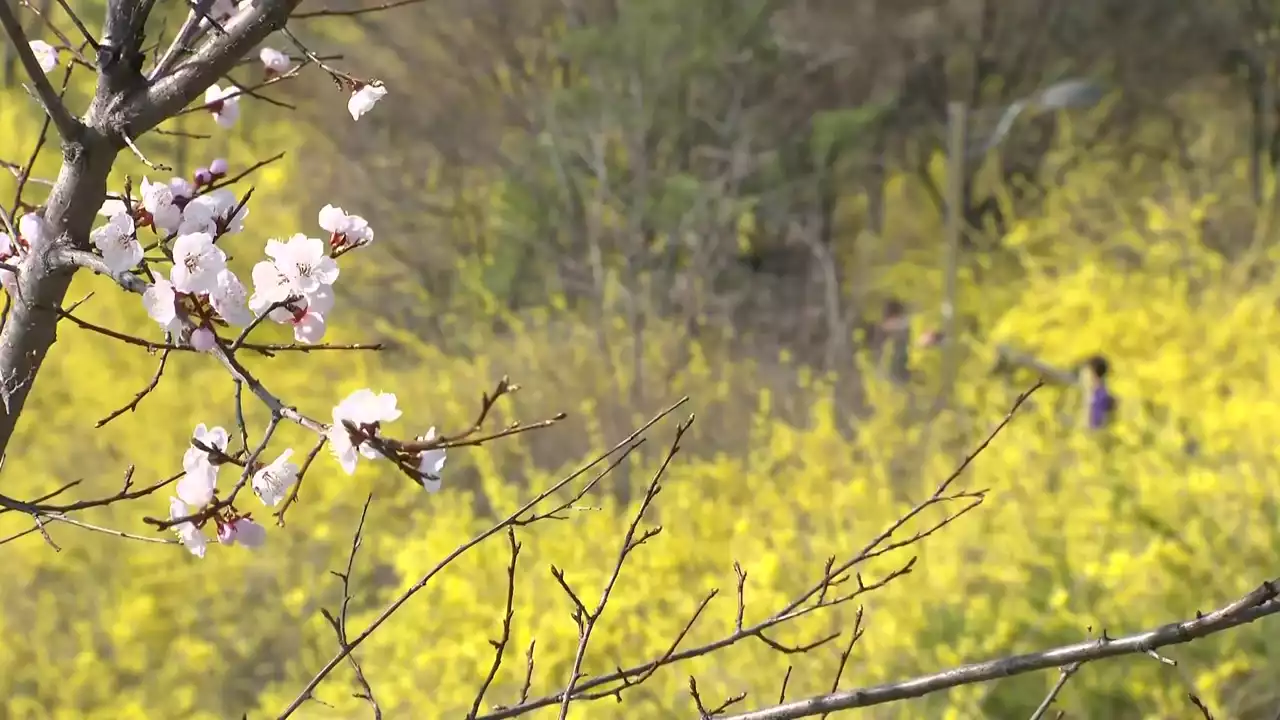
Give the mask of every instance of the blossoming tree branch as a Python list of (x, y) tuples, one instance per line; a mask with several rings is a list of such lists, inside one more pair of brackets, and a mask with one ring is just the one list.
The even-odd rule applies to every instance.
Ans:
[[(365, 219), (328, 204), (319, 210), (313, 232), (268, 240), (248, 286), (228, 267), (226, 247), (244, 230), (251, 191), (239, 197), (230, 187), (228, 163), (217, 158), (188, 177), (143, 177), (137, 189), (128, 179), (120, 192), (106, 186), (118, 153), (130, 150), (157, 174), (167, 169), (143, 157), (136, 140), (164, 121), (193, 109), (208, 112), (221, 129), (235, 128), (241, 113), (240, 102), (253, 90), (221, 79), (273, 31), (282, 30), (297, 1), (221, 2), (194, 5), (177, 36), (149, 67), (142, 44), (153, 3), (110, 2), (99, 40), (87, 34), (78, 48), (26, 39), (8, 3), (0, 7), (0, 17), (62, 146), (64, 162), (43, 206), (25, 203), (21, 185), (13, 213), (3, 212), (0, 239), (0, 278), (9, 302), (0, 340), (0, 452), (4, 452), (61, 320), (119, 336), (78, 319), (62, 306), (72, 277), (81, 269), (110, 276), (122, 289), (141, 295), (140, 307), (158, 324), (164, 344), (138, 339), (136, 344), (209, 354), (271, 410), (271, 421), (259, 443), (252, 444), (241, 419), (240, 448), (232, 450), (231, 436), (223, 427), (196, 426), (164, 520), (148, 519), (156, 528), (172, 528), (188, 551), (203, 558), (211, 536), (226, 545), (260, 546), (267, 535), (238, 494), (247, 484), (264, 506), (275, 508), (296, 499), (296, 484), (324, 445), (347, 474), (354, 473), (359, 458), (388, 459), (430, 492), (438, 491), (450, 438), (438, 435), (434, 427), (407, 443), (383, 435), (383, 426), (401, 417), (394, 394), (361, 390), (338, 402), (324, 422), (305, 414), (271, 394), (236, 357), (244, 349), (266, 349), (247, 342), (252, 331), (265, 321), (291, 325), (298, 349), (363, 348), (325, 345), (326, 317), (334, 308), (340, 256), (374, 242), (374, 231)], [(318, 65), (348, 91), (347, 109), (355, 122), (388, 92), (380, 82), (359, 80), (330, 66), (284, 30), (301, 54), (299, 61), (269, 46), (256, 49), (265, 86), (294, 76), (306, 65)], [(96, 52), (97, 85), (93, 101), (82, 117), (74, 117), (48, 78), (66, 59), (68, 79), (88, 47)], [(269, 463), (263, 457), (280, 422), (293, 422), (314, 431), (319, 439), (300, 467), (291, 448), (279, 450)], [(48, 503), (21, 503), (9, 498), (5, 505), (37, 514), (51, 511)], [(241, 475), (232, 487), (219, 487), (219, 471), (231, 464)], [(128, 489), (100, 504), (136, 496)]]

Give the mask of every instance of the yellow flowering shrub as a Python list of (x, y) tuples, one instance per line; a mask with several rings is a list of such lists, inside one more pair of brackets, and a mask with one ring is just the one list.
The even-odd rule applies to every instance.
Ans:
[[(1102, 162), (1071, 172), (1036, 217), (1016, 217), (1002, 250), (963, 267), (962, 313), (976, 319), (952, 405), (931, 422), (900, 423), (907, 402), (899, 389), (868, 380), (869, 419), (843, 415), (836, 384), (793, 365), (750, 362), (708, 343), (680, 353), (682, 330), (653, 320), (643, 343), (645, 380), (632, 375), (633, 337), (621, 322), (603, 327), (609, 353), (598, 351), (596, 333), (554, 306), (505, 318), (506, 332), (452, 317), (461, 352), (447, 353), (400, 327), (371, 325), (339, 309), (330, 337), (357, 342), (370, 330), (394, 343), (395, 353), (323, 352), (248, 358), (250, 369), (275, 393), (317, 417), (362, 386), (396, 393), (406, 414), (391, 429), (400, 436), (467, 428), (485, 391), (506, 373), (524, 387), (495, 410), (493, 426), (569, 413), (562, 424), (450, 454), (443, 492), (428, 496), (387, 467), (370, 463), (348, 478), (326, 454), (306, 477), (298, 503), (258, 554), (216, 547), (198, 561), (176, 546), (124, 539), (56, 523), (34, 532), (0, 546), (6, 582), (0, 585), (0, 714), (11, 718), (274, 717), (338, 648), (319, 608), (337, 609), (352, 532), (368, 492), (375, 494), (354, 578), (351, 627), (362, 629), (399, 593), (469, 538), (684, 394), (692, 400), (649, 433), (647, 444), (564, 519), (520, 528), (511, 638), (485, 705), (515, 703), (525, 680), (525, 650), (536, 640), (530, 699), (555, 693), (567, 683), (578, 641), (570, 601), (550, 572), (554, 566), (590, 607), (607, 583), (635, 506), (683, 417), (698, 415), (645, 524), (663, 530), (629, 556), (582, 665), (587, 676), (640, 665), (665, 653), (709, 592), (719, 591), (679, 646), (695, 647), (733, 634), (738, 562), (745, 573), (745, 623), (758, 622), (816, 583), (828, 557), (848, 558), (929, 493), (1000, 419), (1027, 384), (988, 373), (995, 344), (1013, 342), (1064, 366), (1098, 350), (1112, 358), (1120, 414), (1109, 447), (1069, 426), (1075, 390), (1044, 388), (956, 483), (955, 490), (986, 491), (983, 504), (924, 540), (859, 567), (868, 585), (917, 559), (910, 572), (863, 596), (865, 631), (842, 674), (841, 688), (879, 683), (1009, 653), (1145, 629), (1232, 601), (1271, 574), (1279, 536), (1276, 501), (1280, 369), (1267, 350), (1280, 342), (1276, 279), (1223, 262), (1201, 238), (1202, 220), (1226, 202), (1185, 193), (1169, 171), (1166, 197), (1125, 196), (1119, 170)], [(146, 384), (159, 358), (68, 324), (41, 376), (0, 479), (6, 495), (29, 499), (80, 478), (67, 497), (116, 493), (130, 464), (138, 487), (173, 474), (195, 423), (234, 424), (232, 381), (208, 358), (175, 353), (156, 392), (101, 430), (92, 426)], [(465, 715), (491, 662), (504, 608), (509, 549), (500, 534), (454, 562), (356, 651), (387, 718)], [(1246, 718), (1275, 703), (1276, 648), (1260, 624), (1166, 651), (1176, 669), (1141, 655), (1084, 666), (1058, 700), (1071, 717), (1184, 717), (1191, 689), (1224, 717)], [(777, 643), (800, 646), (837, 632), (841, 637), (805, 654), (780, 654), (754, 638), (658, 671), (622, 697), (574, 705), (577, 718), (641, 718), (691, 714), (690, 675), (710, 704), (744, 691), (750, 708), (773, 702), (790, 667), (790, 698), (829, 691), (858, 607), (852, 603), (800, 618), (769, 633)], [(1042, 672), (875, 709), (870, 717), (1026, 717), (1057, 678)], [(311, 226), (318, 201), (290, 196), (287, 160), (259, 176), (241, 263), (252, 262), (255, 239)], [(96, 294), (77, 315), (128, 333), (154, 333), (137, 300), (85, 276), (71, 295)], [(935, 254), (913, 247), (878, 280), (925, 308), (939, 304), (942, 282)], [(83, 522), (159, 539), (140, 517), (165, 515), (166, 492), (77, 515)], [(364, 717), (349, 668), (343, 664), (296, 717)], [(911, 182), (892, 178), (888, 234), (926, 235)], [(0, 114), (0, 137), (24, 137), (28, 129), (7, 109)], [(273, 447), (309, 448), (306, 433), (284, 427)], [(0, 513), (4, 537), (31, 529), (30, 518)], [(936, 357), (916, 358), (924, 387), (937, 376)], [(929, 510), (901, 533), (927, 529), (944, 515)], [(1242, 192), (1239, 178), (1222, 177), (1218, 198)], [(288, 144), (288, 127), (260, 129), (274, 145)], [(1246, 260), (1261, 267), (1280, 260), (1262, 246)], [(252, 148), (228, 146), (233, 165), (248, 162)], [(249, 424), (260, 432), (264, 413), (250, 402)], [(340, 292), (375, 293), (353, 284)]]

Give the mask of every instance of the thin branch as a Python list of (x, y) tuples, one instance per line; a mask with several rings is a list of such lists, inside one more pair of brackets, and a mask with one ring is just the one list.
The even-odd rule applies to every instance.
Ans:
[(34, 87), (38, 99), (47, 115), (51, 119), (63, 139), (68, 142), (78, 141), (85, 128), (83, 124), (70, 113), (53, 87), (35, 57), (24, 32), (9, 3), (0, 3), (0, 24), (9, 36), (14, 50), (17, 54)]
[(962, 666), (934, 674), (857, 690), (834, 693), (735, 716), (730, 720), (786, 720), (809, 717), (826, 712), (874, 706), (925, 695), (958, 686), (969, 685), (1046, 669), (1125, 655), (1136, 654), (1209, 636), (1280, 612), (1280, 579), (1265, 582), (1241, 599), (1207, 614), (1197, 614), (1195, 618), (1166, 624), (1154, 629), (1115, 639), (1103, 638)]
[(507, 567), (507, 591), (505, 601), (505, 609), (500, 638), (489, 643), (494, 647), (494, 658), (489, 671), (479, 689), (467, 718), (473, 720), (479, 713), (484, 697), (500, 669), (506, 649), (510, 640), (511, 626), (514, 614), (515, 575), (518, 557), (522, 546), (516, 539), (514, 527), (508, 526), (507, 531), (510, 556), (510, 561)]
[(144, 165), (153, 170), (161, 172), (169, 172), (174, 169), (169, 166), (156, 164), (151, 161), (145, 156), (132, 138), (126, 133), (122, 133), (122, 138), (126, 144), (133, 153)]
[(98, 42), (66, 0), (56, 0), (82, 35), (85, 43), (97, 53), (99, 46)]
[(1061, 668), (1059, 677), (1055, 684), (1031, 716), (1029, 720), (1042, 720), (1067, 682), (1078, 670), (1081, 666), (1081, 663), (1075, 663)]
[(147, 76), (148, 82), (154, 82), (166, 72), (178, 59), (181, 54), (189, 49), (190, 44), (196, 39), (200, 32), (200, 19), (207, 15), (212, 5), (212, 0), (199, 0), (188, 12), (186, 19), (173, 40)]
[(558, 481), (493, 526), (456, 548), (422, 576), (381, 612), (360, 635), (353, 639), (349, 648), (345, 648), (327, 662), (313, 677), (279, 716), (279, 720), (287, 719), (307, 700), (311, 698), (315, 689), (349, 653), (362, 643), (436, 576), (458, 558), (489, 538), (507, 528), (550, 496), (630, 444), (652, 426), (687, 402), (689, 397), (685, 397), (654, 417), (625, 439), (577, 470)]
[[(793, 654), (807, 648), (787, 648), (763, 635), (766, 630), (819, 610), (848, 602), (864, 594), (874, 591), (911, 572), (916, 561), (914, 556), (897, 569), (872, 582), (866, 582), (860, 574), (847, 577), (852, 568), (878, 553), (889, 539), (909, 521), (927, 509), (958, 497), (945, 494), (949, 487), (1003, 430), (1026, 401), (1042, 384), (1038, 383), (1018, 397), (1006, 415), (976, 449), (963, 459), (956, 469), (938, 485), (933, 495), (911, 509), (849, 559), (837, 565), (834, 557), (829, 559), (820, 578), (811, 588), (765, 619), (705, 644), (677, 651), (673, 649), (646, 663), (583, 680), (577, 684), (576, 692), (583, 697), (606, 697), (651, 675), (659, 668), (697, 657), (702, 657), (750, 638), (754, 638), (781, 652)], [(558, 693), (495, 710), (479, 720), (500, 720), (522, 716), (540, 708), (563, 704), (563, 693)], [(916, 542), (978, 507), (976, 503), (970, 503), (939, 520), (928, 529), (913, 534)], [(852, 579), (856, 586), (842, 595), (828, 598), (829, 592)], [(834, 639), (836, 634), (810, 644), (810, 648)], [(621, 685), (616, 690), (603, 689)]]
[(661, 532), (661, 526), (646, 530), (637, 536), (637, 531), (649, 508), (661, 489), (661, 481), (672, 461), (681, 448), (680, 443), (695, 419), (691, 414), (688, 419), (677, 426), (675, 436), (667, 453), (654, 475), (631, 523), (626, 532), (611, 574), (594, 610), (587, 611), (569, 587), (562, 573), (552, 569), (561, 585), (577, 607), (574, 615), (579, 627), (579, 642), (565, 689), (561, 695), (559, 720), (566, 720), (571, 702), (574, 698), (574, 689), (581, 676), (581, 670), (593, 631), (605, 609), (628, 556), (638, 547)]
[[(371, 492), (365, 501), (353, 539), (345, 571), (341, 572), (331, 572), (342, 581), (343, 596), (339, 612), (336, 617), (325, 608), (320, 610), (335, 631), (340, 647), (348, 647), (347, 632), (348, 611), (351, 599), (351, 579), (356, 555), (363, 539), (363, 531), (368, 509), (373, 497)], [(375, 720), (382, 720), (382, 711), (365, 676), (362, 668), (354, 654), (348, 654), (347, 660), (352, 667), (361, 691), (354, 695), (370, 704)]]
[(125, 486), (121, 491), (111, 496), (89, 500), (83, 500), (61, 505), (48, 504), (41, 500), (25, 503), (0, 494), (0, 513), (15, 511), (30, 514), (66, 514), (91, 508), (107, 506), (120, 502), (132, 500), (148, 496), (175, 482), (184, 475), (182, 471), (139, 490), (131, 490), (132, 466), (126, 476)]
[(717, 706), (709, 709), (705, 706), (702, 698), (698, 690), (695, 677), (690, 676), (688, 685), (689, 691), (699, 715), (700, 720), (709, 720), (722, 716), (732, 706), (740, 702), (746, 698), (746, 693), (742, 692), (727, 699)]
[[(831, 686), (831, 692), (837, 692), (844, 671), (856, 642), (862, 637), (864, 630), (862, 625), (864, 616), (864, 610), (861, 606), (856, 610), (854, 629), (850, 635), (850, 639), (840, 656), (834, 679)], [(824, 713), (822, 717), (825, 720), (828, 714)]]
[(132, 400), (100, 420), (95, 425), (95, 429), (100, 428), (127, 412), (133, 412), (145, 397), (157, 388), (165, 370), (170, 351), (166, 348), (162, 353), (158, 366), (149, 383), (136, 393)]
[(285, 527), (285, 513), (297, 500), (304, 478), (316, 457), (327, 442), (327, 437), (322, 434), (314, 447), (309, 452), (299, 470), (298, 476), (294, 483), (289, 495), (282, 503), (279, 510), (274, 513), (279, 527)]
[(395, 0), (374, 6), (344, 10), (340, 9), (323, 9), (309, 12), (295, 13), (290, 19), (303, 19), (325, 17), (347, 17), (385, 11), (392, 9), (420, 3), (425, 0)]

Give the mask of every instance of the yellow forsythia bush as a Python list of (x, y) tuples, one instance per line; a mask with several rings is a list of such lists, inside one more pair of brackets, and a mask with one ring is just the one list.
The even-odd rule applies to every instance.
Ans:
[[(606, 328), (616, 359), (595, 352), (592, 331), (551, 309), (511, 319), (511, 333), (456, 323), (469, 353), (447, 354), (392, 326), (377, 329), (397, 345), (395, 356), (336, 351), (249, 360), (250, 368), (272, 391), (316, 416), (362, 386), (396, 393), (406, 414), (390, 429), (401, 436), (467, 427), (484, 392), (506, 373), (525, 387), (494, 411), (496, 424), (570, 414), (559, 426), (450, 454), (443, 492), (429, 496), (386, 467), (366, 463), (349, 478), (326, 455), (306, 477), (300, 501), (258, 554), (214, 547), (202, 561), (171, 545), (125, 540), (56, 523), (47, 527), (57, 552), (35, 532), (0, 546), (6, 582), (0, 585), (0, 714), (14, 718), (273, 718), (338, 647), (318, 609), (337, 609), (342, 587), (328, 572), (344, 566), (361, 505), (375, 494), (356, 568), (351, 623), (356, 630), (455, 547), (682, 395), (693, 400), (650, 432), (648, 445), (565, 519), (521, 528), (511, 643), (485, 705), (515, 702), (525, 675), (524, 649), (537, 640), (531, 698), (554, 693), (566, 683), (577, 644), (570, 603), (550, 572), (554, 565), (590, 606), (608, 579), (636, 500), (683, 416), (699, 415), (647, 521), (664, 529), (629, 558), (583, 664), (587, 675), (638, 665), (665, 652), (708, 592), (720, 591), (680, 647), (714, 641), (734, 629), (736, 560), (746, 572), (746, 622), (758, 621), (816, 582), (828, 556), (849, 557), (934, 488), (1005, 413), (1022, 386), (987, 374), (993, 344), (1013, 341), (1063, 364), (1102, 349), (1112, 360), (1121, 414), (1109, 449), (1063, 424), (1056, 389), (1042, 389), (955, 486), (988, 492), (984, 504), (928, 538), (860, 568), (869, 583), (918, 558), (912, 572), (863, 597), (866, 631), (843, 672), (842, 687), (880, 683), (1007, 653), (1145, 629), (1229, 602), (1272, 574), (1277, 543), (1277, 366), (1266, 351), (1280, 341), (1276, 280), (1245, 282), (1204, 248), (1196, 228), (1209, 206), (1180, 197), (1123, 208), (1110, 170), (1086, 166), (1070, 174), (1042, 216), (1016, 219), (1001, 257), (973, 260), (960, 308), (983, 328), (967, 345), (954, 405), (930, 429), (897, 423), (901, 391), (870, 381), (868, 393), (879, 414), (857, 422), (841, 414), (831, 385), (796, 368), (765, 368), (701, 346), (673, 361), (678, 332), (655, 321), (647, 332), (645, 387), (626, 376), (627, 328)], [(208, 358), (175, 354), (160, 385), (137, 409), (97, 431), (92, 425), (144, 386), (159, 358), (67, 325), (38, 384), (0, 482), (8, 495), (31, 498), (80, 478), (68, 496), (91, 497), (118, 490), (128, 464), (139, 487), (173, 473), (195, 423), (233, 423), (233, 384)], [(508, 547), (499, 535), (452, 564), (356, 652), (388, 718), (455, 717), (466, 713), (491, 661), (506, 592)], [(1276, 700), (1270, 680), (1280, 663), (1264, 623), (1167, 651), (1177, 669), (1140, 655), (1084, 667), (1058, 701), (1072, 718), (1185, 718), (1191, 689), (1226, 718), (1246, 718)], [(771, 633), (780, 644), (800, 645), (839, 631), (847, 635), (809, 653), (783, 656), (754, 639), (657, 672), (623, 698), (576, 705), (573, 718), (644, 718), (691, 714), (689, 675), (710, 703), (746, 691), (745, 707), (772, 702), (790, 665), (790, 698), (828, 691), (857, 607), (852, 604), (806, 616)], [(1043, 672), (868, 711), (869, 717), (1026, 717), (1056, 678)], [(257, 180), (252, 233), (280, 234), (313, 222), (315, 208), (287, 194), (288, 165)], [(152, 331), (139, 303), (86, 276), (72, 294), (97, 293), (77, 314), (128, 333)], [(163, 494), (82, 514), (82, 521), (161, 539), (140, 520), (167, 510)], [(297, 717), (365, 717), (344, 664)], [(894, 270), (918, 307), (938, 303), (941, 282), (934, 258), (912, 252)], [(338, 309), (331, 339), (358, 341), (368, 325)], [(913, 189), (894, 178), (890, 217), (906, 216)], [(1127, 242), (1150, 260), (1140, 267), (1118, 263), (1115, 249)], [(286, 427), (274, 447), (306, 451), (308, 437)], [(4, 536), (30, 529), (30, 519), (3, 513)], [(942, 516), (928, 512), (902, 534), (929, 527)], [(929, 381), (937, 360), (921, 356), (918, 370)], [(249, 424), (261, 430), (263, 414), (250, 403)], [(1199, 443), (1197, 455), (1184, 454), (1185, 432)]]

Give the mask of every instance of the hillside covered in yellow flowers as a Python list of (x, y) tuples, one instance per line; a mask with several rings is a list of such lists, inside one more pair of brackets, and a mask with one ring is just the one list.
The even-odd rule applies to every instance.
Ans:
[[(522, 387), (494, 409), (493, 426), (568, 415), (552, 427), (450, 452), (442, 491), (428, 495), (389, 466), (366, 463), (350, 478), (325, 454), (308, 474), (297, 505), (258, 553), (215, 547), (199, 561), (175, 545), (139, 542), (56, 523), (32, 533), (30, 517), (0, 512), (0, 556), (0, 718), (274, 718), (338, 648), (321, 608), (337, 610), (355, 525), (372, 491), (349, 617), (358, 629), (454, 549), (684, 396), (691, 398), (565, 518), (520, 528), (508, 651), (486, 695), (486, 706), (556, 694), (569, 678), (579, 637), (556, 567), (590, 605), (610, 578), (627, 527), (682, 418), (697, 414), (648, 517), (663, 530), (628, 557), (581, 669), (589, 677), (661, 658), (711, 590), (719, 591), (680, 644), (689, 648), (733, 634), (740, 564), (748, 625), (785, 606), (820, 577), (829, 556), (849, 557), (935, 490), (1035, 381), (1034, 373), (992, 373), (1000, 347), (1015, 346), (1061, 368), (1103, 352), (1120, 409), (1105, 437), (1080, 429), (1077, 387), (1040, 388), (951, 488), (985, 499), (946, 527), (860, 567), (866, 584), (915, 564), (862, 598), (782, 625), (769, 638), (788, 647), (842, 634), (810, 652), (785, 654), (754, 638), (659, 670), (620, 696), (572, 705), (573, 718), (697, 717), (688, 678), (710, 704), (746, 692), (738, 711), (793, 698), (846, 688), (889, 682), (978, 660), (1152, 628), (1227, 604), (1274, 575), (1280, 536), (1280, 263), (1274, 174), (1239, 155), (1246, 124), (1217, 80), (1161, 89), (1180, 118), (1178, 152), (1156, 157), (1134, 149), (1174, 142), (1166, 121), (1116, 89), (1100, 107), (1046, 121), (1033, 175), (1044, 193), (1029, 195), (992, 155), (973, 168), (972, 188), (999, 208), (1000, 222), (976, 221), (958, 261), (956, 296), (947, 297), (944, 220), (932, 194), (945, 183), (946, 159), (937, 146), (905, 130), (901, 158), (870, 140), (882, 122), (805, 104), (802, 121), (784, 112), (804, 103), (773, 87), (727, 89), (730, 51), (750, 44), (757, 74), (781, 73), (787, 51), (743, 10), (680, 22), (678, 3), (661, 0), (575, 35), (544, 2), (510, 14), (514, 29), (449, 14), (455, 34), (423, 30), (459, 7), (406, 9), (411, 21), (318, 19), (305, 36), (388, 83), (392, 94), (353, 130), (325, 76), (305, 77), (278, 93), (298, 111), (248, 101), (237, 131), (219, 134), (206, 112), (187, 114), (173, 128), (211, 140), (154, 134), (145, 146), (186, 174), (220, 156), (237, 172), (284, 150), (237, 188), (255, 187), (237, 269), (269, 238), (312, 232), (326, 202), (367, 216), (378, 242), (343, 261), (344, 286), (327, 340), (385, 343), (383, 352), (324, 351), (253, 358), (253, 371), (276, 392), (320, 416), (359, 387), (396, 393), (406, 433), (467, 430), (485, 393), (505, 374)], [(82, 498), (117, 492), (127, 467), (144, 483), (175, 473), (196, 424), (234, 426), (236, 387), (217, 364), (192, 352), (168, 358), (162, 382), (132, 411), (95, 430), (96, 422), (130, 400), (156, 372), (157, 355), (67, 324), (44, 370), (0, 476), (5, 495), (36, 498), (77, 479)], [(505, 610), (510, 548), (500, 534), (449, 565), (356, 652), (386, 718), (465, 717), (491, 665)], [(1176, 667), (1142, 654), (1084, 665), (1056, 699), (1066, 718), (1191, 718), (1190, 692), (1225, 719), (1272, 718), (1280, 705), (1278, 621), (1266, 620), (1163, 652)], [(1013, 718), (1030, 716), (1059, 676), (1044, 671), (862, 711), (872, 718)], [(917, 342), (906, 383), (890, 380), (872, 340), (878, 309), (891, 297), (910, 307), (913, 339), (942, 324), (947, 301), (957, 308), (957, 365)], [(71, 291), (83, 320), (145, 337), (157, 335), (139, 300), (86, 273)], [(41, 124), (36, 107), (16, 85), (0, 94), (0, 161), (25, 162)], [(343, 664), (295, 718), (365, 718), (352, 671)], [(84, 512), (83, 522), (155, 538), (141, 517), (166, 514), (163, 496)], [(554, 39), (572, 73), (543, 45), (481, 64), (467, 55), (501, 32)], [(833, 105), (871, 106), (888, 93), (871, 79)], [(124, 153), (112, 182), (157, 174)], [(965, 498), (906, 526), (906, 536), (935, 524)], [(34, 175), (56, 175), (57, 152), (45, 152)], [(840, 655), (860, 615), (864, 632), (845, 661)], [(280, 443), (308, 446), (297, 428), (282, 428)], [(13, 196), (14, 176), (0, 171), (0, 201)], [(793, 274), (785, 255), (822, 259)], [(896, 160), (875, 174), (866, 168), (874, 152)], [(526, 648), (537, 647), (527, 686)]]

